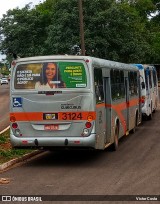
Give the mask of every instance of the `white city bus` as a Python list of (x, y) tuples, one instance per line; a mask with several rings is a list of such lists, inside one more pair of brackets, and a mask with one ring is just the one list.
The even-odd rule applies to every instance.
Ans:
[(158, 84), (157, 73), (156, 68), (152, 65), (148, 65), (136, 64), (137, 68), (138, 67), (140, 74), (141, 89), (142, 105), (142, 112), (143, 116), (147, 117), (150, 121), (152, 118), (152, 114), (157, 108), (159, 99), (158, 94)]
[(43, 149), (62, 147), (73, 148), (90, 148), (103, 150), (110, 145), (116, 150), (118, 146), (118, 139), (125, 135), (128, 135), (130, 131), (134, 132), (136, 127), (141, 120), (140, 84), (139, 77), (139, 72), (137, 67), (130, 65), (101, 59), (85, 56), (67, 56), (43, 56), (18, 59), (15, 66), (12, 70), (11, 84), (10, 97), (11, 95), (10, 112), (10, 125), (11, 131), (10, 135), (12, 146), (16, 148), (28, 147), (45, 148)]

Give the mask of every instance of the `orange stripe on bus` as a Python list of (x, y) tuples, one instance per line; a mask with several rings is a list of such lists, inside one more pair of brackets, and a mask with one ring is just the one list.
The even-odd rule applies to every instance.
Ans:
[(119, 110), (123, 110), (127, 108), (127, 107), (131, 107), (134, 106), (139, 105), (140, 99), (133, 99), (127, 102), (123, 102), (115, 105), (113, 104), (107, 104), (103, 103), (99, 104), (96, 104), (96, 108), (107, 107), (114, 108), (112, 109)]
[(10, 118), (13, 118), (14, 116), (15, 120), (16, 121), (39, 121), (43, 120), (43, 113), (39, 112), (13, 112), (15, 113), (10, 113)]
[(123, 102), (115, 105), (116, 104), (107, 104), (103, 103), (99, 104), (96, 105), (96, 108), (106, 107), (111, 108), (115, 110), (122, 124), (124, 131), (125, 133), (127, 129), (125, 119), (122, 113), (122, 111), (128, 108), (133, 107), (139, 105), (140, 100), (139, 98), (137, 99), (133, 99), (127, 102)]
[(98, 108), (105, 107), (105, 103), (99, 103), (101, 104), (96, 104), (96, 108)]
[(140, 104), (139, 103), (141, 99), (133, 99), (129, 101), (129, 107), (135, 106)]
[[(96, 113), (95, 111), (91, 111), (89, 112), (58, 112), (58, 120), (64, 120), (62, 121), (69, 120), (86, 120), (91, 121), (96, 119)], [(11, 123), (14, 117), (15, 119), (15, 121), (51, 121), (49, 120), (44, 120), (43, 117), (44, 112), (12, 112), (14, 113), (10, 113), (10, 119)]]

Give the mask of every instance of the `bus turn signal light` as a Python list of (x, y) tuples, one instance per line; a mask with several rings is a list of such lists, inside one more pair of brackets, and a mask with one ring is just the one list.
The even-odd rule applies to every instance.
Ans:
[(13, 116), (10, 116), (10, 122), (15, 122), (16, 120), (15, 116), (11, 115)]
[(93, 119), (93, 116), (89, 115), (87, 118), (87, 119), (90, 123)]

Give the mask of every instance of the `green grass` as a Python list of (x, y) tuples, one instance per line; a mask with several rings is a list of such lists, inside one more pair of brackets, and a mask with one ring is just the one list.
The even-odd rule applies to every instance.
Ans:
[(3, 135), (1, 136), (0, 137), (0, 144), (2, 144), (6, 142), (7, 142), (7, 138)]
[(18, 149), (13, 149), (10, 144), (10, 139), (9, 137), (10, 133), (9, 131), (11, 130), (7, 130), (6, 132), (0, 135), (0, 164), (1, 164), (10, 160), (16, 158), (20, 157), (25, 154), (28, 153), (32, 152), (34, 150)]

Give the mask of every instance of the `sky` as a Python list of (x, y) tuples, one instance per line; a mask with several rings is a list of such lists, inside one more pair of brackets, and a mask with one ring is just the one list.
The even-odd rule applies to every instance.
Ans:
[[(27, 4), (31, 2), (32, 2), (32, 4), (33, 6), (45, 1), (45, 0), (0, 0), (1, 4), (0, 5), (0, 18), (2, 18), (4, 13), (5, 15), (6, 13), (9, 9), (13, 9), (19, 7), (20, 9), (22, 8)], [(4, 56), (0, 55), (0, 60), (6, 56)], [(3, 3), (1, 2), (3, 1)]]

